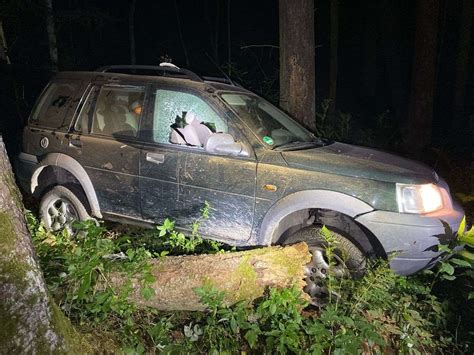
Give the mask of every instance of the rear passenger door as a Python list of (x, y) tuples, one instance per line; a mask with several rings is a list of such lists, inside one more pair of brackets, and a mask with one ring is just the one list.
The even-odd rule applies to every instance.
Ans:
[(141, 219), (139, 180), (139, 168), (140, 146), (138, 139), (142, 110), (145, 104), (146, 86), (135, 83), (131, 84), (114, 82), (113, 84), (105, 83), (96, 83), (91, 86), (71, 133), (68, 138), (68, 150), (70, 155), (75, 157), (83, 166), (90, 177), (98, 197), (102, 213)]
[[(142, 210), (145, 218), (160, 222), (163, 218), (172, 217), (180, 228), (189, 229), (194, 221), (200, 220), (199, 232), (220, 239), (236, 243), (248, 240), (252, 228), (255, 199), (256, 161), (254, 157), (233, 157), (208, 154), (202, 146), (206, 137), (200, 134), (188, 134), (187, 126), (195, 124), (200, 128), (203, 124), (214, 132), (229, 133), (237, 137), (236, 133), (229, 125), (226, 118), (211, 101), (199, 92), (187, 91), (172, 87), (154, 87), (150, 96), (150, 113), (147, 119), (150, 144), (142, 149), (140, 168)], [(200, 217), (206, 201), (210, 206), (208, 221)]]

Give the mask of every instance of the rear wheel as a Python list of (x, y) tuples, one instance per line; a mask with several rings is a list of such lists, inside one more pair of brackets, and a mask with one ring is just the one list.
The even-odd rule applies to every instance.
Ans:
[(58, 185), (45, 194), (41, 199), (39, 208), (42, 221), (47, 229), (53, 231), (57, 231), (64, 228), (69, 231), (70, 235), (74, 235), (76, 231), (73, 226), (73, 221), (83, 221), (91, 218), (90, 217), (83, 203), (72, 190), (64, 186)]
[(305, 276), (306, 286), (303, 290), (310, 295), (313, 304), (318, 305), (322, 305), (327, 302), (328, 297), (331, 291), (327, 287), (327, 279), (330, 275), (335, 278), (357, 278), (363, 276), (366, 266), (366, 258), (363, 252), (354, 244), (348, 239), (336, 231), (330, 230), (331, 234), (330, 241), (323, 234), (320, 227), (313, 225), (302, 229), (296, 232), (284, 240), (283, 244), (286, 245), (302, 241), (306, 242), (312, 255), (312, 260), (305, 266)]

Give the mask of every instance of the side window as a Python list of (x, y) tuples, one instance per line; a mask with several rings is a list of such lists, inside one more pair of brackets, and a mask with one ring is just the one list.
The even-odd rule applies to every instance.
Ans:
[(113, 136), (118, 135), (136, 137), (138, 132), (145, 94), (145, 88), (141, 87), (119, 86), (103, 86), (97, 95), (93, 93), (98, 91), (98, 89), (93, 90), (89, 96), (76, 123), (76, 130), (83, 131), (87, 131), (85, 126), (91, 118), (92, 125), (91, 128), (91, 133)]
[(162, 90), (160, 89), (156, 91), (155, 106), (153, 120), (153, 138), (156, 143), (176, 144), (201, 147), (205, 145), (207, 138), (214, 133), (221, 132), (227, 133), (228, 127), (225, 121), (219, 117), (215, 111), (203, 100), (197, 96), (189, 93), (169, 90)]
[(80, 85), (80, 81), (74, 81), (70, 82), (55, 82), (51, 83), (46, 91), (40, 99), (29, 122), (33, 125), (57, 129), (64, 127), (68, 127), (70, 121), (66, 115), (67, 109), (76, 92)]

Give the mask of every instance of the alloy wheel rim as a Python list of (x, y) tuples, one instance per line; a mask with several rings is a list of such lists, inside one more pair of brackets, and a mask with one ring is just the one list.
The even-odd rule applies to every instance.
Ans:
[(331, 290), (331, 296), (330, 292), (325, 284), (326, 279), (330, 275), (336, 278), (343, 278), (349, 275), (348, 269), (342, 258), (335, 252), (332, 256), (332, 262), (331, 266), (327, 257), (325, 248), (318, 246), (310, 246), (309, 250), (312, 256), (311, 261), (306, 265), (304, 271), (306, 284), (304, 291), (310, 296), (312, 304), (319, 306), (324, 305), (329, 297), (330, 296), (338, 297), (337, 293)]
[(57, 231), (64, 228), (68, 230), (71, 235), (74, 231), (72, 225), (74, 221), (78, 220), (78, 212), (74, 207), (71, 202), (63, 198), (59, 198), (52, 201), (47, 207), (48, 224), (52, 231)]

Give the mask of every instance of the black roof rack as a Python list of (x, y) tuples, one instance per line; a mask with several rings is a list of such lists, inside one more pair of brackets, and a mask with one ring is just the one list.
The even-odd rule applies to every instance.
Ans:
[(180, 75), (187, 76), (190, 80), (198, 82), (203, 82), (203, 79), (195, 73), (191, 71), (186, 69), (182, 69), (175, 66), (165, 65), (156, 66), (146, 65), (113, 65), (109, 66), (105, 66), (97, 69), (96, 72), (109, 73), (136, 74), (137, 75), (157, 75), (161, 72), (161, 76), (166, 76), (167, 73), (175, 74), (175, 76), (171, 75), (171, 77), (180, 77)]
[(240, 87), (242, 86), (230, 79), (230, 77), (224, 77), (206, 76), (202, 76), (202, 78), (204, 81), (208, 81), (213, 82), (222, 83), (234, 86)]

